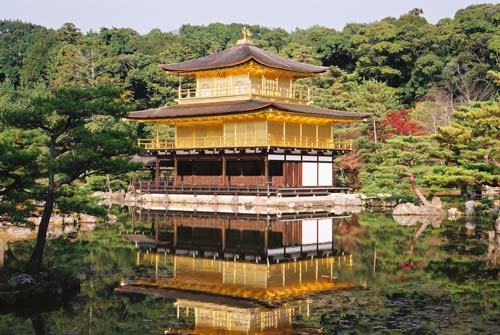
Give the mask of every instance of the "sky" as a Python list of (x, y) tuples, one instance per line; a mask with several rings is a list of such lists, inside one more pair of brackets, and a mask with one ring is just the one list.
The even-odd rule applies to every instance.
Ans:
[[(367, 23), (379, 20), (388, 16), (398, 17), (414, 8), (421, 8), (429, 22), (434, 23), (445, 17), (453, 17), (457, 10), (481, 2), (472, 0), (302, 0), (248, 0), (244, 1), (230, 0), (77, 0), (0, 0), (0, 19), (16, 19), (58, 29), (64, 22), (72, 22), (85, 32), (92, 30), (97, 31), (102, 27), (124, 27), (133, 28), (143, 35), (156, 27), (164, 31), (176, 31), (182, 24), (205, 25), (215, 22), (230, 23), (258, 24), (271, 28), (281, 27), (289, 31), (299, 28), (305, 29), (317, 25), (341, 30), (347, 22)], [(486, 0), (487, 3), (500, 3), (500, 1)]]

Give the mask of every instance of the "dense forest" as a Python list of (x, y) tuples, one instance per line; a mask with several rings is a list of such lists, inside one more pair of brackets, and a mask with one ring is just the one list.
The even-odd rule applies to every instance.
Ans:
[[(319, 26), (287, 32), (283, 29), (249, 25), (255, 45), (297, 61), (328, 66), (329, 70), (321, 76), (300, 80), (295, 84), (311, 86), (315, 105), (342, 110), (374, 113), (373, 120), (359, 126), (337, 129), (337, 136), (357, 140), (356, 150), (336, 161), (338, 178), (344, 184), (368, 194), (390, 194), (395, 197), (413, 197), (421, 189), (424, 195), (458, 189), (465, 196), (480, 193), (484, 186), (497, 186), (500, 179), (500, 5), (482, 4), (459, 10), (453, 18), (445, 18), (434, 24), (427, 22), (421, 9), (415, 9), (397, 18), (390, 17), (368, 24), (349, 23), (342, 31)], [(179, 78), (164, 74), (157, 64), (179, 62), (211, 54), (232, 46), (240, 38), (243, 25), (214, 23), (207, 26), (183, 25), (176, 34), (155, 29), (144, 35), (128, 28), (103, 28), (85, 33), (70, 22), (55, 30), (24, 22), (0, 20), (0, 155), (1, 195), (12, 200), (14, 205), (26, 197), (23, 192), (30, 189), (29, 198), (45, 193), (32, 185), (46, 186), (51, 181), (39, 181), (51, 169), (55, 197), (59, 197), (61, 206), (78, 206), (66, 202), (75, 200), (73, 182), (85, 178), (99, 188), (104, 177), (87, 178), (89, 174), (111, 173), (104, 165), (118, 167), (117, 161), (136, 150), (132, 144), (137, 136), (143, 136), (149, 129), (117, 122), (126, 110), (137, 110), (175, 103)], [(111, 99), (118, 105), (96, 116), (95, 105)], [(130, 146), (128, 150), (111, 140), (121, 135)], [(91, 101), (95, 103), (80, 114), (70, 111)], [(92, 155), (85, 149), (92, 145), (101, 149)], [(55, 104), (64, 112), (56, 115), (50, 109)], [(121, 187), (127, 183), (113, 177), (112, 182)], [(6, 211), (9, 204), (4, 201), (0, 210)], [(78, 90), (93, 89), (84, 94)]]

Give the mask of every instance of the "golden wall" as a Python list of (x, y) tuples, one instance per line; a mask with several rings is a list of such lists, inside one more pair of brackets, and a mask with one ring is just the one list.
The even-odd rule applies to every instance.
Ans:
[(317, 125), (286, 122), (268, 121), (261, 119), (255, 120), (231, 121), (207, 124), (203, 123), (178, 124), (176, 130), (176, 148), (242, 146), (271, 145), (302, 146), (314, 146), (319, 143), (323, 144), (332, 140), (332, 126), (326, 125)]

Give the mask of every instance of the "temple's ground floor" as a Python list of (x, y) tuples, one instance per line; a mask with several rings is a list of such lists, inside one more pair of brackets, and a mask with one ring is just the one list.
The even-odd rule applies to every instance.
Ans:
[(194, 153), (172, 153), (164, 155), (158, 154), (150, 166), (154, 175), (152, 179), (156, 182), (168, 182), (173, 186), (204, 186), (209, 185), (232, 186), (269, 187), (334, 187), (335, 183), (333, 163), (334, 153), (310, 153), (304, 154), (300, 153), (238, 152), (223, 152), (208, 154)]

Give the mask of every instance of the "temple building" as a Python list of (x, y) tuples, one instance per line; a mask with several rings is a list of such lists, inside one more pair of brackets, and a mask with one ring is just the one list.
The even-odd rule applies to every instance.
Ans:
[(164, 187), (174, 188), (197, 187), (208, 185), (218, 185), (223, 188), (234, 189), (243, 187), (270, 188), (335, 188), (333, 161), (335, 157), (352, 150), (352, 141), (336, 139), (334, 129), (335, 124), (359, 122), (371, 115), (366, 113), (347, 112), (311, 106), (311, 90), (295, 88), (294, 80), (314, 76), (326, 71), (326, 67), (304, 64), (281, 57), (254, 46), (249, 38), (249, 31), (244, 29), (244, 38), (234, 46), (216, 54), (175, 64), (160, 65), (167, 73), (187, 78), (193, 87), (179, 87), (177, 105), (128, 113), (127, 119), (156, 125), (156, 132), (152, 138), (139, 140), (139, 145), (147, 155), (154, 157), (156, 183), (167, 182)]

